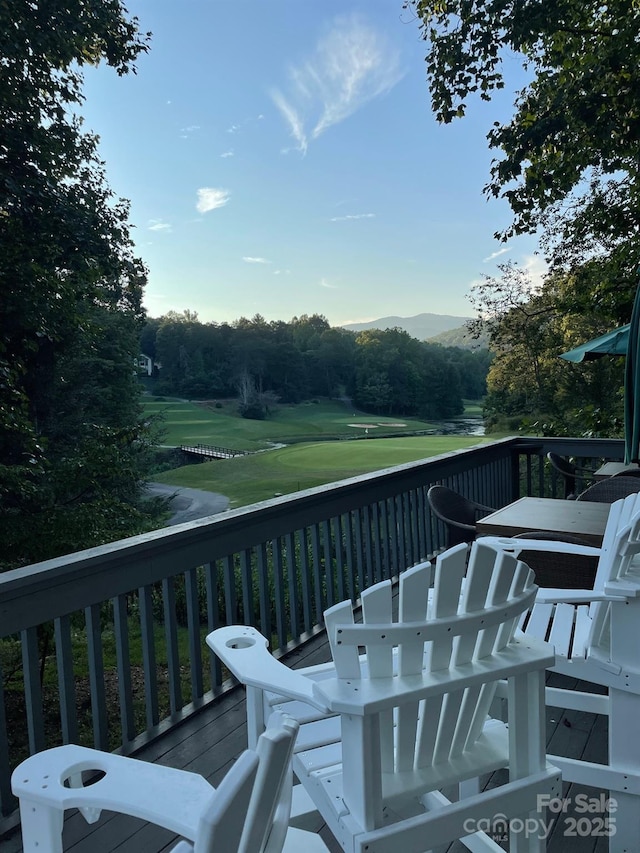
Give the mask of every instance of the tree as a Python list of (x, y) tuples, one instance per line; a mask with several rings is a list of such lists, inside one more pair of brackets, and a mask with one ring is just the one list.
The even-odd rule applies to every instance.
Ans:
[(141, 497), (144, 451), (150, 438), (139, 408), (132, 370), (143, 313), (141, 302), (147, 272), (134, 254), (129, 232), (127, 203), (112, 197), (97, 150), (97, 138), (81, 131), (81, 120), (74, 112), (83, 101), (81, 67), (104, 60), (120, 74), (133, 70), (135, 58), (147, 48), (148, 36), (140, 36), (136, 18), (130, 19), (119, 0), (52, 0), (46, 3), (18, 0), (0, 4), (0, 139), (0, 292), (3, 333), (0, 343), (0, 527), (4, 531), (0, 557), (3, 568), (101, 543), (144, 529), (149, 524)]
[(531, 81), (518, 93), (513, 116), (508, 124), (495, 123), (488, 134), (489, 146), (499, 153), (492, 166), (486, 193), (507, 198), (513, 212), (513, 223), (501, 236), (545, 229), (543, 247), (555, 265), (568, 271), (592, 258), (618, 294), (618, 300), (628, 315), (640, 256), (640, 14), (640, 3), (616, 0), (604, 4), (596, 0), (407, 0), (405, 7), (415, 10), (427, 45), (427, 73), (434, 112), (441, 123), (464, 116), (471, 95), (490, 100), (493, 91), (504, 87), (503, 66), (512, 64), (513, 52), (520, 57)]
[(608, 358), (578, 366), (563, 361), (558, 356), (578, 343), (597, 336), (613, 325), (611, 316), (583, 305), (575, 294), (580, 281), (573, 275), (554, 273), (540, 286), (535, 288), (527, 272), (512, 264), (503, 264), (500, 278), (488, 277), (474, 291), (473, 303), (483, 319), (475, 322), (489, 332), (490, 346), (495, 355), (489, 370), (485, 410), (490, 426), (506, 415), (545, 425), (543, 431), (550, 434), (610, 434), (616, 430), (621, 407), (622, 366), (619, 359)]
[(460, 391), (460, 380), (456, 368), (447, 362), (444, 348), (418, 341), (400, 328), (382, 330), (372, 329), (361, 331), (356, 337), (356, 375), (354, 397), (356, 404), (362, 408), (383, 414), (411, 415), (426, 418), (442, 418), (462, 414), (463, 408)]

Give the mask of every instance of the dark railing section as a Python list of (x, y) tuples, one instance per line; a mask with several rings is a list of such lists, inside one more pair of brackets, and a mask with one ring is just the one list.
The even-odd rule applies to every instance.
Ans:
[(506, 439), (353, 478), (231, 511), (207, 520), (187, 523), (9, 572), (0, 576), (0, 801), (5, 829), (15, 818), (9, 780), (12, 768), (29, 753), (60, 742), (79, 742), (129, 753), (195, 712), (224, 688), (226, 674), (204, 647), (204, 635), (221, 625), (236, 622), (253, 624), (269, 638), (277, 656), (322, 629), (323, 609), (346, 597), (357, 600), (363, 587), (391, 577), (444, 547), (444, 531), (429, 510), (426, 495), (430, 485), (441, 482), (481, 503), (500, 507), (525, 494), (560, 496), (563, 489), (544, 459), (548, 449), (594, 462), (622, 458), (621, 441)]

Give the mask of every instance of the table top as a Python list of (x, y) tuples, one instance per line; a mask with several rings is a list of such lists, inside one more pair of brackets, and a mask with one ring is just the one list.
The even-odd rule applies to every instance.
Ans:
[(628, 470), (637, 471), (639, 465), (635, 463), (627, 464), (623, 462), (609, 462), (604, 464), (594, 472), (594, 478), (598, 480), (607, 478), (621, 473)]
[(479, 535), (487, 534), (491, 535), (512, 536), (522, 533), (537, 531), (543, 531), (553, 533), (565, 533), (580, 538), (597, 547), (601, 545), (611, 505), (607, 503), (528, 497), (524, 497), (477, 521), (476, 526)]

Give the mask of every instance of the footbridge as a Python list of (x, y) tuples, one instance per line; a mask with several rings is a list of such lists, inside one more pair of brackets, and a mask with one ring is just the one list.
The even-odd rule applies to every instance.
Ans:
[(181, 445), (180, 448), (183, 452), (198, 456), (219, 459), (227, 459), (242, 456), (249, 455), (249, 451), (235, 450), (223, 447), (205, 444), (196, 444), (194, 445)]

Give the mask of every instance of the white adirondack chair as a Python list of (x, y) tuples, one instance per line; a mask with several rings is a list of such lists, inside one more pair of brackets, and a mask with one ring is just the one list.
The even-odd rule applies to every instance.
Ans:
[[(465, 585), (466, 543), (438, 557), (432, 596), (430, 563), (417, 566), (401, 574), (398, 621), (392, 617), (392, 584), (386, 580), (362, 594), (363, 624), (356, 624), (350, 601), (334, 606), (324, 614), (334, 663), (305, 670), (291, 670), (268, 654), (266, 639), (251, 627), (235, 626), (218, 629), (206, 638), (210, 646), (246, 688), (250, 738), (255, 738), (274, 709), (284, 709), (302, 724), (294, 752), (293, 767), (306, 792), (345, 851), (376, 853), (418, 853), (459, 838), (472, 850), (502, 850), (480, 827), (488, 827), (494, 815), (502, 819), (501, 830), (509, 817), (533, 821), (528, 832), (511, 833), (511, 851), (543, 851), (537, 795), (558, 796), (561, 775), (546, 763), (544, 751), (544, 669), (554, 662), (549, 644), (539, 641), (524, 642), (514, 636), (518, 619), (531, 607), (537, 590), (530, 569), (513, 558), (477, 543), (472, 548)], [(508, 766), (509, 782), (451, 803), (439, 790)], [(509, 726), (486, 717), (498, 681), (508, 679)]]
[[(609, 851), (628, 851), (640, 849), (640, 739), (637, 735), (640, 710), (640, 560), (636, 557), (640, 552), (640, 494), (633, 494), (612, 504), (605, 532), (593, 590), (539, 589), (534, 607), (520, 622), (525, 636), (546, 640), (554, 645), (556, 656), (554, 671), (609, 688), (606, 695), (550, 687), (546, 689), (546, 703), (551, 706), (608, 715), (608, 765), (550, 755), (549, 760), (559, 767), (565, 780), (609, 790), (617, 805), (614, 815), (615, 835), (609, 838)], [(566, 553), (592, 553), (593, 549), (553, 542), (483, 537), (482, 542), (518, 555), (523, 550), (551, 550)]]
[[(97, 822), (103, 809), (131, 815), (162, 826), (184, 837), (172, 849), (172, 853), (280, 853), (285, 842), (291, 851), (327, 851), (320, 838), (300, 830), (288, 829), (290, 802), (290, 762), (298, 724), (280, 713), (271, 718), (267, 730), (259, 737), (256, 749), (243, 752), (218, 787), (214, 788), (201, 775), (74, 745), (59, 746), (33, 755), (18, 766), (12, 776), (12, 790), (19, 799), (24, 853), (61, 853), (64, 810), (77, 807), (89, 823)], [(103, 777), (83, 787), (83, 772), (93, 777), (96, 771), (104, 773)]]

